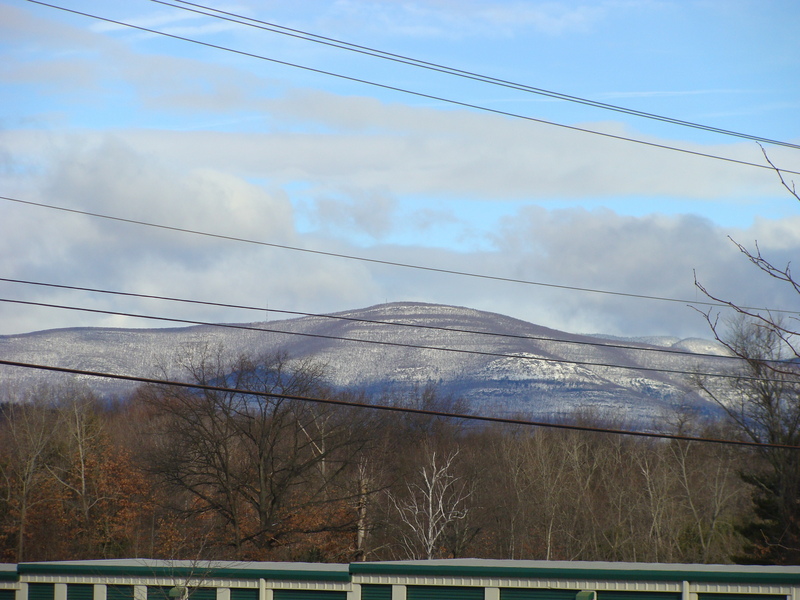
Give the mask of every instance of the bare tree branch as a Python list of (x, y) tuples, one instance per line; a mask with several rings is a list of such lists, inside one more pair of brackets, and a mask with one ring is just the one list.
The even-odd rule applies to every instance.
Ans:
[(767, 162), (777, 174), (783, 187), (799, 201), (800, 201), (800, 196), (796, 190), (795, 184), (793, 180), (790, 186), (784, 179), (782, 171), (771, 160), (763, 146), (759, 142), (759, 147), (760, 147), (765, 158)]

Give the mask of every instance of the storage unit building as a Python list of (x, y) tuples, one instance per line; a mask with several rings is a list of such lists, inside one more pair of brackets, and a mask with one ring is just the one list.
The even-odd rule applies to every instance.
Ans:
[(0, 600), (800, 600), (800, 567), (537, 561), (502, 561), (471, 559), (419, 561), (365, 562), (348, 564), (176, 561), (132, 559), (26, 563), (0, 566)]

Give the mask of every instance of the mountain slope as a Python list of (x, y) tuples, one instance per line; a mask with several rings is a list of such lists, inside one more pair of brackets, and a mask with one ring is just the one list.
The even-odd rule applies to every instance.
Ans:
[[(683, 350), (699, 348), (706, 352), (717, 347), (707, 341), (658, 340), (658, 345), (569, 334), (497, 314), (457, 307), (416, 303), (392, 303), (331, 315), (338, 318), (308, 317), (247, 325), (264, 331), (205, 326), (170, 329), (124, 329), (82, 328), (45, 331), (13, 336), (0, 336), (0, 359), (139, 376), (158, 376), (159, 367), (168, 366), (192, 344), (219, 344), (233, 353), (271, 353), (284, 350), (292, 359), (311, 357), (326, 364), (330, 383), (339, 388), (355, 388), (375, 394), (402, 393), (435, 382), (442, 393), (464, 398), (476, 412), (553, 418), (587, 406), (635, 423), (651, 422), (676, 405), (689, 405), (705, 413), (715, 412), (714, 406), (694, 395), (684, 376), (675, 373), (619, 368), (610, 365), (667, 370), (711, 371), (723, 368), (722, 359), (651, 351), (664, 345)], [(63, 381), (63, 376), (25, 368), (0, 367), (2, 382), (12, 387), (44, 381)], [(86, 377), (86, 382), (101, 394), (123, 394), (131, 390), (131, 384)], [(633, 350), (617, 348), (610, 344), (634, 346)]]

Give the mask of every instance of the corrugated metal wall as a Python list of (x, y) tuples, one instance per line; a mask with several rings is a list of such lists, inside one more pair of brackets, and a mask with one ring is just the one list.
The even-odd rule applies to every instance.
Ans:
[(107, 600), (133, 600), (134, 596), (134, 585), (123, 585), (111, 584), (107, 586)]
[(413, 585), (407, 587), (407, 600), (484, 600), (485, 592), (483, 587), (432, 586), (419, 586)]
[(786, 595), (749, 594), (736, 594), (714, 593), (698, 593), (699, 600), (786, 600)]
[(216, 588), (200, 587), (202, 588), (189, 588), (189, 600), (216, 600)]
[(230, 600), (259, 600), (259, 590), (256, 588), (230, 588)]
[(639, 591), (623, 591), (597, 590), (597, 600), (681, 600), (681, 592), (661, 592)]
[(346, 591), (303, 590), (287, 589), (276, 589), (274, 592), (274, 600), (346, 600), (347, 595)]
[(361, 600), (391, 600), (392, 592), (392, 585), (370, 584), (365, 584), (361, 586)]
[(67, 600), (93, 600), (94, 589), (94, 585), (90, 584), (68, 584), (67, 589)]
[(30, 583), (28, 586), (28, 600), (54, 600), (54, 584), (50, 583)]
[(516, 588), (501, 588), (500, 593), (501, 600), (575, 600), (577, 590)]

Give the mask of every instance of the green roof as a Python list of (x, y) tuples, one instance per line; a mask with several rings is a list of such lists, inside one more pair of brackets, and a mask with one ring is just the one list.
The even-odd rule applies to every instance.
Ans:
[(16, 566), (19, 574), (45, 574), (101, 576), (154, 577), (171, 577), (205, 579), (239, 579), (300, 580), (334, 582), (349, 582), (350, 576), (346, 565), (339, 565), (308, 563), (295, 563), (188, 561), (131, 560), (42, 562), (34, 563), (22, 563)]
[(16, 581), (18, 578), (17, 569), (17, 565), (13, 564), (0, 564), (0, 581)]
[(671, 582), (771, 585), (800, 585), (800, 567), (721, 565), (701, 565), (641, 563), (547, 561), (525, 561), (469, 559), (373, 562), (342, 564), (273, 562), (193, 561), (164, 561), (145, 559), (106, 560), (39, 562), (0, 565), (0, 581), (15, 581), (22, 575), (67, 575), (93, 577), (187, 578), (200, 580), (223, 579), (258, 580), (280, 580), (349, 583), (353, 575), (365, 575), (496, 578), (556, 580)]
[(435, 576), (540, 579), (614, 580), (633, 581), (676, 581), (765, 584), (800, 584), (800, 567), (743, 566), (739, 565), (704, 565), (554, 561), (512, 561), (471, 559), (451, 560), (379, 562), (354, 563), (349, 566), (351, 574), (382, 575)]

